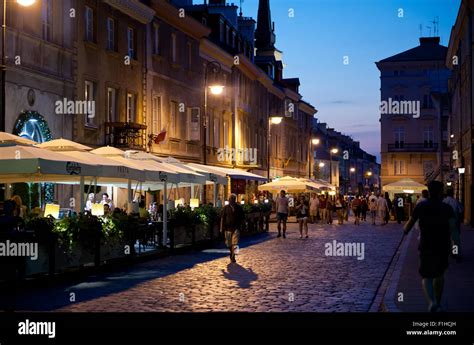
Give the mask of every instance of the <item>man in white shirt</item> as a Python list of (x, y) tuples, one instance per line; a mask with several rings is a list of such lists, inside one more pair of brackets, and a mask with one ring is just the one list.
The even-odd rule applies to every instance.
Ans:
[(310, 215), (312, 223), (315, 223), (317, 220), (318, 211), (319, 207), (319, 199), (315, 193), (312, 193), (312, 195), (310, 201)]
[(381, 225), (385, 225), (385, 216), (387, 211), (388, 213), (388, 205), (386, 199), (380, 195), (379, 196), (377, 199), (377, 208), (381, 221)]
[(286, 238), (286, 225), (289, 212), (289, 200), (287, 196), (286, 198), (286, 193), (283, 189), (280, 193), (280, 195), (276, 200), (276, 204), (277, 220), (278, 236), (276, 237), (281, 237), (281, 223), (283, 223), (283, 238)]

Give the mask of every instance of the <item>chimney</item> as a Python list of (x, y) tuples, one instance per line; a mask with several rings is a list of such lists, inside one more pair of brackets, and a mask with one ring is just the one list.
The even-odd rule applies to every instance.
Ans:
[(420, 37), (419, 42), (420, 40), (420, 45), (439, 45), (440, 41), (440, 37)]

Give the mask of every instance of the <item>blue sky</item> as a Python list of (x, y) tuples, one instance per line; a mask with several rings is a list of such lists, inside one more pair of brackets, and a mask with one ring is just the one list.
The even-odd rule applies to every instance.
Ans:
[[(433, 21), (436, 15), (439, 19), (439, 34), (442, 44), (447, 46), (451, 29), (454, 24), (461, 0), (270, 0), (273, 20), (275, 24), (277, 39), (277, 48), (283, 51), (283, 57), (285, 65), (284, 78), (299, 77), (301, 83), (300, 92), (305, 100), (313, 104), (318, 110), (317, 116), (319, 120), (361, 142), (361, 146), (370, 153), (377, 155), (380, 162), (380, 129), (378, 108), (380, 103), (380, 81), (375, 62), (403, 51), (413, 48), (419, 44), (420, 23), (423, 29), (423, 36), (430, 36), (429, 25), (433, 36)], [(243, 0), (243, 15), (257, 18), (258, 0)], [(349, 56), (349, 65), (343, 65), (344, 56)], [(227, 2), (239, 5), (239, 0), (231, 0)], [(290, 9), (293, 9), (294, 17), (289, 17)], [(399, 9), (403, 9), (403, 17), (399, 17)]]

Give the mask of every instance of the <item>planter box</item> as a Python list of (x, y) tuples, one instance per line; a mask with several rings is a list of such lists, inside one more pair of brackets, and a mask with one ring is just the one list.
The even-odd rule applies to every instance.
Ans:
[(125, 257), (125, 247), (126, 243), (117, 239), (115, 240), (101, 244), (100, 254), (100, 258), (102, 262)]
[(87, 265), (94, 265), (94, 254), (93, 250), (84, 248), (82, 244), (78, 244), (69, 252), (58, 246), (55, 248), (56, 266), (56, 271), (62, 271), (67, 269), (76, 268)]

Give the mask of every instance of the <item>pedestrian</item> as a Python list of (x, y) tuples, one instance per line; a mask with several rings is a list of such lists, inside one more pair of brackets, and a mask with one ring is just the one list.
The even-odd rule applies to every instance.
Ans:
[(422, 278), (422, 285), (424, 293), (429, 305), (429, 312), (442, 311), (441, 305), (441, 301), (444, 283), (444, 273), (448, 266), (449, 255), (451, 250), (451, 233), (455, 231), (455, 216), (452, 208), (447, 204), (442, 201), (443, 187), (443, 183), (438, 181), (433, 181), (428, 185), (429, 195), (429, 199), (416, 205), (413, 213), (409, 220), (405, 225), (404, 234), (408, 234), (417, 220), (419, 220), (420, 232), (420, 242), (419, 247), (420, 259), (419, 272)]
[(388, 192), (385, 192), (385, 199), (387, 204), (387, 208), (385, 216), (385, 224), (388, 224), (390, 219), (390, 215), (392, 208), (392, 203), (389, 197), (389, 196)]
[(355, 221), (354, 219), (354, 224), (356, 225), (360, 225), (361, 204), (361, 200), (359, 195), (356, 195), (352, 202), (352, 208), (354, 215)]
[(307, 223), (309, 212), (309, 204), (305, 199), (304, 195), (300, 195), (299, 200), (295, 208), (296, 212), (296, 217), (299, 224), (300, 238), (301, 240), (303, 237), (303, 227), (305, 234), (305, 238), (308, 238), (308, 227)]
[(276, 200), (277, 223), (278, 233), (277, 237), (281, 237), (281, 227), (283, 227), (283, 238), (286, 238), (287, 221), (289, 212), (289, 200), (287, 196), (286, 198), (286, 192), (283, 190), (281, 190), (280, 195)]
[(229, 200), (229, 204), (225, 206), (222, 210), (221, 223), (221, 230), (224, 234), (225, 242), (226, 245), (229, 249), (231, 262), (234, 263), (236, 262), (235, 256), (240, 236), (240, 229), (244, 218), (244, 214), (243, 210), (240, 205), (236, 203), (237, 197), (235, 194), (231, 194)]
[(396, 199), (395, 204), (396, 216), (398, 225), (399, 224), (401, 224), (401, 221), (404, 220), (404, 201), (403, 197), (399, 196)]
[(372, 224), (372, 225), (376, 225), (377, 206), (377, 203), (375, 198), (371, 198), (373, 199), (369, 199), (369, 203), (368, 207), (369, 207)]
[(327, 223), (327, 200), (325, 195), (322, 195), (320, 201), (319, 205), (319, 209), (321, 221), (322, 224)]
[(317, 220), (319, 204), (320, 203), (316, 193), (312, 193), (311, 195), (310, 204), (310, 212), (311, 220), (313, 224), (318, 221)]
[(463, 217), (463, 208), (461, 204), (454, 198), (454, 192), (451, 188), (447, 190), (446, 196), (443, 200), (443, 202), (449, 205), (453, 210), (455, 218), (455, 228), (451, 234), (451, 238), (453, 246), (452, 253), (453, 257), (458, 261), (462, 260), (461, 259), (461, 253), (460, 232), (460, 228)]
[(343, 197), (344, 196), (340, 195), (336, 198), (335, 204), (335, 208), (338, 220), (338, 224), (341, 225), (343, 224), (344, 218), (344, 202)]
[(379, 195), (377, 199), (377, 209), (380, 219), (381, 225), (386, 225), (385, 220), (386, 214), (388, 210), (388, 207), (386, 199), (380, 195)]
[(361, 220), (366, 221), (367, 212), (369, 208), (368, 206), (368, 202), (366, 197), (365, 196), (361, 196)]
[(332, 197), (328, 197), (326, 202), (327, 218), (327, 224), (331, 224), (333, 223), (333, 219), (332, 215), (334, 208), (334, 200)]

